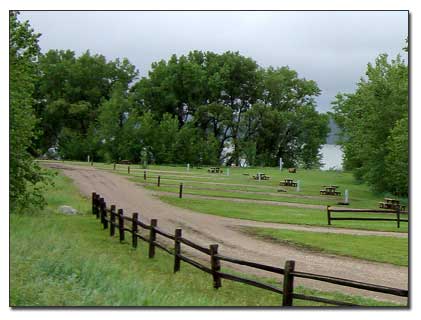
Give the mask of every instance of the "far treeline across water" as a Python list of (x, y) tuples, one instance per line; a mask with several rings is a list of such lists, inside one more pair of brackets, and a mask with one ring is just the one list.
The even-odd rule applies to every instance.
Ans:
[(160, 164), (227, 165), (245, 163), (251, 166), (276, 166), (281, 157), (285, 167), (320, 168), (320, 150), (329, 132), (329, 120), (333, 118), (341, 130), (341, 144), (344, 150), (344, 169), (353, 171), (359, 180), (367, 182), (377, 191), (407, 194), (408, 186), (408, 66), (399, 56), (390, 61), (385, 54), (380, 54), (373, 64), (368, 63), (366, 75), (358, 82), (356, 92), (349, 94), (339, 94), (332, 103), (333, 113), (323, 114), (317, 112), (315, 98), (322, 93), (315, 81), (302, 78), (288, 66), (262, 68), (256, 61), (237, 52), (220, 53), (196, 51), (153, 63), (147, 76), (140, 79), (138, 70), (125, 58), (108, 61), (104, 56), (87, 51), (78, 57), (72, 50), (50, 50), (43, 54), (38, 45), (39, 34), (34, 31), (28, 22), (20, 22), (17, 12), (10, 12), (10, 151), (10, 178), (12, 203), (23, 195), (30, 186), (42, 181), (42, 175), (31, 159), (53, 153), (54, 157), (71, 160), (86, 160), (88, 156), (96, 161), (115, 162), (122, 160)]

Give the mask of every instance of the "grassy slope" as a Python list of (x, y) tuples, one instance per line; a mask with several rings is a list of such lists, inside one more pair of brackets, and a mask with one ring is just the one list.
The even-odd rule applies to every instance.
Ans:
[[(281, 299), (279, 295), (253, 287), (227, 281), (223, 281), (223, 287), (216, 291), (212, 287), (212, 281), (210, 276), (184, 263), (179, 273), (172, 274), (172, 257), (158, 250), (156, 257), (152, 259), (147, 258), (146, 245), (141, 242), (138, 250), (134, 250), (126, 243), (120, 244), (101, 229), (97, 220), (89, 212), (91, 202), (82, 198), (67, 178), (60, 176), (55, 178), (56, 186), (47, 192), (48, 207), (41, 212), (23, 216), (10, 215), (10, 305), (15, 306), (279, 306)], [(297, 287), (297, 292), (308, 294), (317, 294), (330, 298), (368, 305), (391, 305), (359, 297), (351, 297), (338, 293), (325, 294), (312, 290)], [(63, 204), (71, 205), (84, 213), (76, 216), (67, 216), (56, 213), (57, 206)], [(318, 305), (298, 300), (296, 305)], [(270, 280), (271, 284), (276, 284), (276, 280)]]
[(289, 244), (296, 245), (312, 250), (374, 261), (394, 264), (402, 266), (408, 266), (408, 239), (378, 236), (358, 236), (327, 233), (322, 233), (274, 229), (268, 228), (245, 228), (246, 232), (262, 238)]
[[(197, 199), (187, 198), (179, 199), (178, 197), (168, 196), (160, 196), (160, 199), (170, 204), (189, 209), (199, 212), (221, 216), (241, 219), (268, 222), (313, 225), (327, 227), (326, 210), (307, 209), (282, 206), (275, 206), (252, 203), (246, 203), (232, 202), (220, 200)], [(400, 229), (397, 229), (395, 222), (381, 221), (332, 221), (332, 227), (337, 227), (386, 231), (392, 231), (407, 232), (408, 228), (407, 223), (402, 223)], [(358, 215), (358, 217), (383, 217), (386, 215), (369, 214), (353, 213), (353, 216)], [(350, 216), (350, 213), (334, 213), (334, 217), (346, 216)], [(387, 219), (395, 216), (387, 215)]]

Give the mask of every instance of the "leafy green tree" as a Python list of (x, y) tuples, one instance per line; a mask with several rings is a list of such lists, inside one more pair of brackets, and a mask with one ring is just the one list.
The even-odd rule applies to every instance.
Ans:
[[(386, 55), (382, 54), (376, 60), (374, 65), (368, 63), (366, 78), (362, 78), (358, 84), (354, 94), (338, 94), (333, 104), (335, 120), (342, 129), (342, 143), (344, 150), (344, 164), (346, 168), (353, 171), (356, 178), (367, 182), (377, 191), (407, 192), (407, 188), (400, 183), (405, 180), (398, 177), (400, 188), (396, 189), (398, 185), (390, 183), (396, 174), (396, 170), (390, 171), (392, 167), (387, 165), (387, 158), (393, 164), (391, 152), (396, 152), (396, 145), (392, 148), (390, 144), (395, 145), (397, 140), (392, 136), (396, 133), (401, 134), (404, 127), (399, 121), (408, 114), (408, 68), (400, 56), (389, 62)], [(393, 129), (399, 123), (399, 129)], [(401, 174), (408, 175), (407, 171)], [(404, 169), (404, 165), (399, 167)], [(408, 148), (407, 144), (404, 148)]]
[(216, 139), (212, 136), (204, 137), (196, 127), (190, 122), (181, 128), (177, 134), (175, 143), (174, 152), (177, 163), (189, 163), (193, 165), (212, 164), (218, 163), (218, 157), (217, 153), (218, 143)]
[(408, 137), (408, 114), (398, 121), (391, 131), (386, 144), (388, 153), (385, 159), (385, 165), (387, 174), (386, 181), (388, 189), (397, 194), (406, 195), (408, 194), (409, 178), (408, 171), (409, 173), (409, 155), (408, 148), (409, 144)]
[(179, 127), (178, 118), (174, 117), (167, 113), (163, 115), (163, 117), (157, 129), (156, 139), (155, 143), (156, 163), (165, 163), (167, 164), (176, 163), (178, 159), (175, 158), (175, 143)]
[(277, 166), (280, 157), (286, 166), (295, 166), (302, 163), (305, 168), (318, 167), (320, 160), (320, 147), (325, 141), (328, 131), (328, 115), (319, 114), (315, 109), (315, 102), (314, 97), (320, 94), (320, 90), (314, 81), (298, 78), (298, 73), (285, 67), (275, 69), (271, 67), (263, 71), (262, 77), (263, 89), (258, 103), (254, 104), (246, 113), (241, 126), (241, 137), (250, 144), (254, 141), (256, 150), (255, 163), (250, 164), (273, 166)]
[[(43, 134), (38, 143), (39, 150), (44, 151), (53, 146), (58, 146), (62, 149), (71, 149), (75, 151), (70, 156), (74, 159), (85, 159), (89, 151), (95, 148), (83, 143), (80, 150), (75, 150), (76, 145), (68, 147), (64, 146), (68, 138), (60, 141), (60, 137), (69, 137), (69, 130), (73, 131), (72, 136), (84, 138), (88, 141), (93, 141), (92, 137), (88, 137), (89, 132), (94, 132), (93, 128), (99, 113), (99, 108), (102, 103), (110, 99), (114, 88), (117, 84), (126, 91), (130, 83), (136, 78), (138, 73), (134, 66), (126, 59), (121, 60), (107, 61), (103, 55), (92, 55), (89, 50), (77, 58), (74, 52), (69, 50), (49, 50), (46, 54), (42, 55), (39, 60), (40, 77), (36, 87), (37, 113), (42, 120), (39, 127)], [(73, 158), (77, 154), (79, 158)]]
[(105, 101), (100, 105), (99, 110), (96, 135), (100, 145), (101, 145), (100, 154), (105, 161), (116, 162), (127, 157), (128, 153), (126, 149), (127, 144), (125, 140), (128, 134), (128, 129), (125, 125), (130, 113), (130, 104), (128, 100), (125, 86), (117, 82), (113, 89), (110, 99)]
[(35, 128), (37, 120), (34, 113), (33, 104), (33, 100), (34, 84), (36, 80), (37, 72), (36, 64), (39, 53), (38, 39), (40, 35), (36, 33), (30, 26), (28, 21), (24, 22), (20, 22), (17, 17), (18, 12), (10, 12), (9, 19), (10, 36), (9, 47), (9, 61), (10, 71), (9, 78), (10, 110), (9, 117), (10, 123), (9, 144), (10, 148), (9, 163), (9, 186), (10, 212), (19, 212), (32, 205), (37, 206), (42, 206), (44, 202), (42, 195), (42, 186), (41, 182), (45, 181), (45, 174), (34, 161), (29, 151), (32, 147), (32, 141), (36, 135)]

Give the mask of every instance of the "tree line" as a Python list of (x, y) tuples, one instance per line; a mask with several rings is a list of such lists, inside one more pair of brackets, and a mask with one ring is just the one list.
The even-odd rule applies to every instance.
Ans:
[(296, 72), (287, 67), (275, 68), (262, 68), (252, 59), (235, 52), (218, 53), (193, 51), (179, 57), (173, 55), (170, 59), (153, 63), (149, 74), (137, 81), (138, 72), (127, 59), (108, 61), (101, 55), (93, 55), (88, 51), (78, 57), (70, 50), (51, 50), (39, 57), (39, 75), (35, 89), (36, 113), (42, 134), (37, 142), (38, 153), (42, 153), (54, 146), (65, 159), (85, 160), (88, 155), (98, 160), (115, 162), (122, 159), (160, 163), (216, 164), (223, 163), (239, 165), (242, 158), (250, 165), (276, 166), (281, 156), (286, 166), (302, 165), (307, 168), (319, 166), (320, 156), (319, 152), (328, 132), (328, 116), (316, 111), (314, 98), (321, 93), (315, 81), (300, 78)]

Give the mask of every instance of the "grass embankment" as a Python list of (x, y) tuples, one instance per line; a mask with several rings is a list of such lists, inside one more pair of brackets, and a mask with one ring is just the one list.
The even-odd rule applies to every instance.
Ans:
[[(107, 233), (101, 229), (99, 223), (90, 213), (90, 201), (81, 197), (68, 178), (59, 175), (54, 179), (57, 184), (46, 193), (48, 205), (43, 211), (29, 215), (10, 215), (10, 306), (280, 306), (281, 296), (267, 291), (233, 282), (223, 281), (223, 287), (218, 290), (212, 289), (212, 280), (210, 276), (182, 262), (181, 271), (176, 274), (172, 272), (173, 258), (158, 250), (155, 259), (147, 259), (146, 245), (142, 242), (136, 251), (127, 243), (120, 244), (117, 239), (110, 238)], [(306, 294), (315, 294), (328, 298), (342, 300), (365, 305), (377, 306), (394, 305), (364, 298), (346, 296), (340, 293), (324, 293), (299, 287), (296, 291)], [(57, 213), (57, 206), (64, 204), (71, 205), (84, 214), (68, 216)], [(299, 306), (320, 305), (315, 303), (296, 300), (295, 305)], [(267, 280), (273, 284), (279, 283), (279, 280)]]
[[(171, 196), (159, 196), (160, 199), (170, 204), (198, 212), (220, 216), (241, 219), (266, 222), (307, 225), (322, 226), (328, 228), (327, 221), (326, 210), (307, 209), (283, 206), (274, 206), (255, 203), (244, 203), (219, 200), (199, 199), (185, 198), (181, 199)], [(332, 221), (332, 227), (383, 231), (408, 232), (408, 223), (402, 223), (399, 229), (396, 226), (396, 222), (390, 221)], [(355, 213), (332, 213), (333, 217), (355, 216), (360, 217), (380, 217), (393, 218), (396, 216), (390, 214), (386, 215)]]
[(285, 244), (297, 246), (305, 249), (368, 260), (393, 264), (401, 266), (408, 266), (408, 239), (379, 236), (370, 236), (324, 233), (301, 231), (283, 230), (268, 228), (243, 228), (246, 233), (265, 239)]

